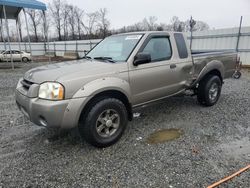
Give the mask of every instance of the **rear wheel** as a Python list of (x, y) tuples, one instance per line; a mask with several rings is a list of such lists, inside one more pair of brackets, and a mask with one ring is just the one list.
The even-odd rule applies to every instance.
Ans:
[(22, 59), (22, 63), (23, 62), (27, 63), (29, 61), (27, 57), (23, 57)]
[(197, 99), (199, 103), (205, 106), (212, 106), (216, 104), (220, 96), (221, 92), (222, 83), (220, 78), (216, 75), (209, 75), (203, 79), (199, 84), (198, 88)]
[(128, 120), (126, 108), (124, 104), (120, 100), (113, 98), (105, 98), (101, 100), (96, 100), (99, 102), (94, 103), (93, 107), (89, 109), (85, 116), (80, 123), (79, 127), (80, 133), (84, 140), (86, 140), (90, 144), (97, 147), (107, 147), (117, 142), (121, 137), (126, 127)]

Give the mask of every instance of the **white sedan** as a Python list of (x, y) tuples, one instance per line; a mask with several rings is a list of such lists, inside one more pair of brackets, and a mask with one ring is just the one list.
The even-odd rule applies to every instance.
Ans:
[[(18, 61), (27, 62), (31, 60), (31, 54), (29, 53), (27, 53), (23, 51), (16, 50), (12, 50), (12, 55), (13, 61)], [(5, 50), (7, 51), (2, 51), (0, 54), (0, 60), (3, 61), (11, 61), (11, 51), (9, 50)]]

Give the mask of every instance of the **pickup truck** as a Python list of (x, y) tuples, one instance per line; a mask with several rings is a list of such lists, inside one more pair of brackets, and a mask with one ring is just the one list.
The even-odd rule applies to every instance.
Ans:
[(162, 32), (141, 32), (121, 34), (111, 36), (104, 39), (82, 58), (78, 60), (52, 64), (32, 69), (25, 73), (23, 78), (19, 80), (16, 90), (16, 101), (19, 108), (32, 122), (40, 126), (67, 129), (78, 127), (81, 135), (87, 142), (96, 147), (106, 147), (111, 145), (118, 141), (122, 135), (126, 127), (127, 123), (133, 119), (133, 109), (137, 107), (188, 91), (196, 95), (199, 103), (204, 106), (211, 106), (216, 104), (220, 96), (223, 80), (232, 77), (237, 63), (238, 56), (236, 52), (226, 52), (204, 53), (192, 54), (187, 42), (186, 38), (183, 33), (175, 32)]

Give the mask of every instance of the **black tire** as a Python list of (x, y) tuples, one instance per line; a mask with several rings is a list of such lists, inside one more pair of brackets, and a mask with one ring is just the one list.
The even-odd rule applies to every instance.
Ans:
[(22, 60), (22, 62), (26, 63), (30, 60), (26, 57), (23, 57)]
[[(91, 106), (93, 107), (89, 109), (80, 122), (79, 126), (79, 130), (82, 137), (85, 141), (94, 146), (97, 147), (101, 148), (110, 146), (117, 142), (121, 137), (127, 125), (128, 121), (128, 117), (125, 105), (119, 100), (114, 98), (104, 98), (101, 99), (97, 99), (95, 103)], [(113, 128), (106, 127), (104, 131), (98, 133), (97, 129), (98, 119), (104, 112), (110, 110), (112, 111), (108, 114), (110, 118), (110, 113), (112, 112), (116, 113), (117, 116), (119, 116), (119, 125), (116, 131), (112, 130), (114, 132), (111, 136), (104, 137), (106, 133), (106, 129), (112, 129)], [(106, 122), (103, 126), (107, 126), (107, 121)], [(107, 132), (112, 131), (110, 130)]]
[(221, 93), (222, 83), (221, 79), (216, 75), (209, 75), (207, 76), (201, 80), (198, 87), (197, 98), (198, 102), (202, 105), (207, 106), (212, 106), (216, 104), (219, 99)]

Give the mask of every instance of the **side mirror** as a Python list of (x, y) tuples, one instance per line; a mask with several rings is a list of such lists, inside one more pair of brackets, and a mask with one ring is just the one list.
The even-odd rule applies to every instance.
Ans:
[(148, 53), (138, 53), (134, 58), (134, 62), (132, 63), (136, 66), (140, 65), (141, 64), (145, 64), (151, 62), (151, 55)]

